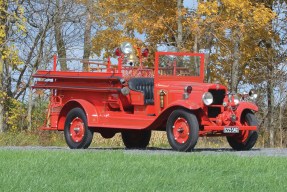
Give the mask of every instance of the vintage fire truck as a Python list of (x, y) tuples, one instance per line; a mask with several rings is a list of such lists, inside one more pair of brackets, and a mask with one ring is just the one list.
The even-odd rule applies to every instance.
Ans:
[(57, 70), (57, 60), (55, 56), (52, 70), (38, 70), (33, 76), (40, 81), (36, 81), (33, 87), (37, 89), (51, 89), (50, 103), (47, 111), (47, 121), (41, 130), (49, 130), (64, 131), (65, 139), (68, 146), (73, 149), (88, 148), (92, 141), (94, 132), (98, 132), (105, 138), (111, 138), (117, 133), (121, 133), (123, 142), (127, 148), (144, 148), (148, 146), (152, 131), (165, 131), (170, 145), (176, 151), (189, 151), (194, 148), (200, 136), (225, 136), (231, 147), (236, 150), (250, 150), (255, 144), (258, 137), (257, 128), (257, 121), (254, 113), (258, 111), (258, 107), (251, 101), (257, 96), (252, 90), (248, 93), (240, 94), (230, 93), (225, 86), (218, 83), (204, 83), (204, 54), (196, 53), (172, 52), (155, 52), (155, 63), (147, 65), (146, 59), (149, 50), (137, 48), (125, 41), (115, 52), (118, 58), (114, 59), (116, 64), (112, 64), (111, 59), (103, 61), (93, 61), (81, 60), (82, 64), (88, 65), (88, 69), (79, 71), (72, 70), (66, 71)]

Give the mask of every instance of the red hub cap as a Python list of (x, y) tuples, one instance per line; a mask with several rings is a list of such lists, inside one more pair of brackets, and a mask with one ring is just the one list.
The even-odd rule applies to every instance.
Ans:
[(81, 142), (84, 136), (84, 123), (81, 118), (75, 117), (77, 118), (74, 118), (70, 124), (70, 135), (71, 139), (75, 142)]
[(173, 133), (175, 141), (176, 141), (181, 144), (186, 143), (187, 139), (188, 140), (190, 132), (189, 129), (189, 125), (186, 119), (181, 117), (179, 117), (174, 123), (173, 128), (172, 126), (173, 130)]

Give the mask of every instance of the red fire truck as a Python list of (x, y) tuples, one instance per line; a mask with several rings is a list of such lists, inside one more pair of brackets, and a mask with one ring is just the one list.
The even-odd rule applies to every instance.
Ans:
[(48, 130), (64, 131), (66, 142), (71, 149), (82, 148), (88, 148), (92, 141), (94, 132), (98, 132), (105, 138), (111, 138), (117, 133), (121, 133), (126, 148), (145, 148), (149, 143), (152, 131), (165, 131), (170, 145), (176, 151), (190, 151), (195, 147), (199, 136), (225, 136), (231, 147), (236, 150), (250, 150), (255, 144), (258, 137), (257, 128), (257, 121), (254, 113), (258, 111), (258, 107), (251, 101), (257, 96), (251, 89), (250, 93), (238, 94), (228, 92), (226, 87), (218, 83), (204, 83), (204, 54), (196, 53), (172, 52), (156, 52), (154, 64), (147, 64), (146, 58), (148, 54), (148, 49), (141, 50), (134, 48), (130, 43), (124, 42), (115, 52), (118, 57), (116, 64), (112, 64), (111, 59), (104, 61), (93, 61), (81, 60), (82, 63), (89, 67), (84, 71), (65, 71), (57, 70), (57, 57), (54, 58), (54, 65), (52, 70), (38, 70), (33, 77), (38, 78), (33, 87), (37, 89), (51, 89), (50, 103), (47, 111), (47, 121), (41, 129)]

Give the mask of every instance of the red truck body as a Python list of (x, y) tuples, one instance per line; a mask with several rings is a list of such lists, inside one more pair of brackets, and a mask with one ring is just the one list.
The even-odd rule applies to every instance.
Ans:
[(217, 83), (212, 84), (204, 83), (204, 54), (173, 52), (156, 52), (155, 57), (154, 67), (143, 67), (142, 62), (143, 56), (139, 55), (139, 63), (138, 67), (126, 65), (127, 57), (121, 52), (116, 65), (111, 64), (110, 58), (104, 62), (83, 61), (89, 65), (88, 71), (56, 71), (57, 62), (55, 57), (53, 70), (39, 70), (34, 74), (34, 78), (40, 78), (42, 81), (36, 81), (33, 87), (39, 89), (51, 89), (50, 103), (48, 108), (47, 121), (42, 129), (64, 131), (67, 144), (72, 148), (86, 148), (91, 144), (93, 132), (99, 132), (105, 138), (110, 138), (121, 131), (123, 140), (127, 148), (138, 148), (147, 147), (152, 130), (166, 131), (169, 142), (173, 149), (180, 151), (189, 151), (194, 148), (199, 136), (225, 136), (232, 147), (237, 150), (247, 150), (253, 147), (257, 138), (257, 126), (254, 114), (258, 109), (256, 105), (250, 102), (243, 101), (237, 102), (235, 95), (228, 92), (226, 87)]

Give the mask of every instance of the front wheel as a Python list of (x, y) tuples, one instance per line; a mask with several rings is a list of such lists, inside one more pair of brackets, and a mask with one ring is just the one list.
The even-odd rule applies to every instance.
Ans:
[(80, 108), (73, 108), (67, 115), (66, 121), (65, 122), (64, 133), (66, 142), (68, 146), (72, 149), (84, 149), (89, 147), (92, 141), (93, 137), (93, 131), (90, 130), (87, 125), (87, 119), (84, 111)]
[(198, 140), (199, 134), (199, 126), (197, 118), (193, 113), (180, 109), (172, 112), (168, 119), (166, 128), (168, 141), (172, 148), (177, 151), (184, 151), (182, 152), (190, 151), (194, 148)]
[[(233, 135), (234, 136), (227, 136), (227, 140), (230, 146), (235, 150), (239, 151), (250, 150), (255, 144), (258, 138), (258, 132), (256, 131), (242, 131), (241, 133)], [(242, 115), (241, 122), (243, 125), (250, 126), (258, 126), (257, 120), (255, 115), (251, 112), (246, 112), (246, 113)]]

